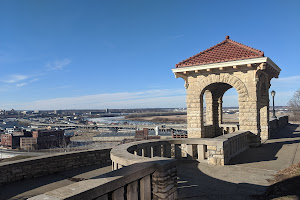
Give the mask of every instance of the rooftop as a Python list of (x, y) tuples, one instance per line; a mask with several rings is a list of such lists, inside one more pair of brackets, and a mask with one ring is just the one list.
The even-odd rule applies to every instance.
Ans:
[(240, 60), (254, 58), (264, 57), (264, 52), (242, 44), (229, 39), (229, 36), (226, 36), (224, 41), (212, 47), (193, 56), (176, 64), (176, 68), (200, 65), (214, 63), (218, 63), (222, 62)]

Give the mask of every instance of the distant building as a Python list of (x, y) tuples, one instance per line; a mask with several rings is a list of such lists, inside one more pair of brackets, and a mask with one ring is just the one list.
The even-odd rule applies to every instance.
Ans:
[(143, 128), (143, 130), (136, 130), (135, 139), (138, 140), (156, 139), (160, 139), (160, 136), (149, 136), (148, 132), (148, 128)]
[(23, 134), (23, 129), (18, 127), (15, 127), (11, 128), (7, 128), (5, 129), (5, 133), (9, 134), (13, 134), (14, 136), (23, 135), (24, 133)]
[(48, 129), (46, 130), (36, 130), (32, 131), (32, 138), (21, 138), (20, 141), (20, 147), (27, 150), (30, 149), (47, 149), (56, 147), (60, 147), (68, 145), (70, 142), (70, 137), (65, 136), (64, 134), (64, 130), (58, 130)]
[(1, 144), (2, 146), (10, 149), (14, 149), (20, 147), (20, 138), (25, 137), (30, 137), (32, 136), (31, 132), (26, 131), (22, 129), (22, 131), (20, 132), (16, 132), (1, 134)]
[(26, 115), (27, 113), (27, 111), (22, 111), (19, 113)]

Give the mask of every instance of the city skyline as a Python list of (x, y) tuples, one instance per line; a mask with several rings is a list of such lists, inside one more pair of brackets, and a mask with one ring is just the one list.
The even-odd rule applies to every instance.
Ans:
[[(270, 89), (277, 92), (275, 99), (278, 106), (285, 106), (295, 91), (300, 88), (300, 69), (297, 55), (300, 55), (300, 12), (300, 2), (291, 0), (288, 4), (281, 1), (254, 1), (246, 3), (235, 1), (219, 1), (215, 3), (192, 1), (188, 3), (181, 1), (153, 1), (149, 2), (135, 1), (126, 2), (118, 1), (103, 2), (93, 1), (84, 2), (76, 1), (29, 1), (23, 2), (1, 1), (0, 23), (3, 28), (0, 34), (0, 65), (2, 70), (0, 85), (1, 94), (0, 109), (34, 110), (53, 109), (82, 109), (131, 108), (178, 107), (186, 107), (186, 94), (183, 80), (175, 78), (171, 70), (177, 63), (210, 47), (222, 41), (227, 34), (233, 40), (263, 51), (282, 69), (279, 78), (272, 80)], [(224, 94), (224, 107), (238, 106), (237, 94), (234, 88)], [(258, 12), (257, 7), (268, 8)]]

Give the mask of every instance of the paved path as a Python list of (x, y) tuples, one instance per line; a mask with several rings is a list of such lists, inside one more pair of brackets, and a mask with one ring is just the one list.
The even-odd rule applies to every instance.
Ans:
[(255, 196), (263, 193), (270, 184), (268, 180), (272, 180), (277, 171), (288, 167), (293, 164), (300, 162), (300, 129), (299, 125), (291, 124), (282, 129), (277, 133), (271, 139), (266, 141), (261, 147), (255, 148), (251, 148), (240, 154), (231, 160), (231, 165), (223, 166), (210, 166), (205, 163), (190, 162), (188, 163), (181, 163), (178, 168), (178, 177), (179, 199), (195, 199), (256, 199)]
[(12, 199), (15, 200), (26, 199), (30, 197), (45, 193), (45, 192), (53, 190), (73, 183), (85, 179), (90, 179), (111, 171), (111, 165), (94, 165), (86, 167), (65, 171), (46, 176), (42, 177), (35, 178), (12, 183), (0, 186), (0, 200)]

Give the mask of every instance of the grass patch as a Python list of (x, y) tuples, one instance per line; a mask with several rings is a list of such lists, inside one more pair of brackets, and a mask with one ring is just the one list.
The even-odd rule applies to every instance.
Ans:
[(268, 187), (267, 191), (263, 195), (259, 196), (258, 200), (259, 199), (269, 199), (286, 200), (284, 199), (293, 200), (299, 200), (300, 198), (300, 163), (298, 163), (278, 172), (275, 176), (274, 180), (271, 180), (272, 185)]

